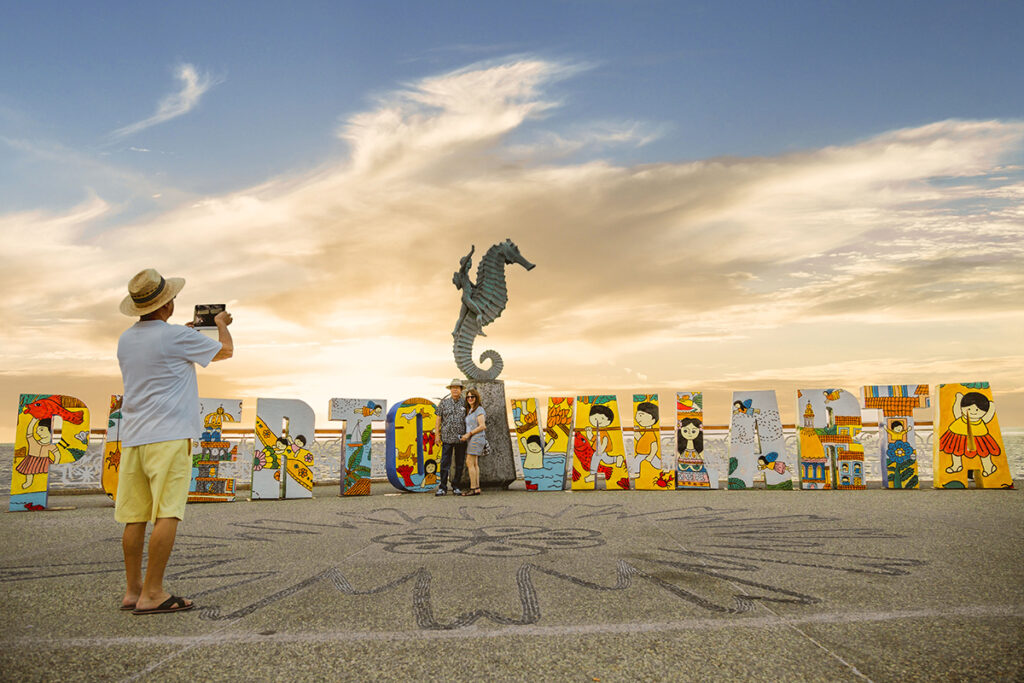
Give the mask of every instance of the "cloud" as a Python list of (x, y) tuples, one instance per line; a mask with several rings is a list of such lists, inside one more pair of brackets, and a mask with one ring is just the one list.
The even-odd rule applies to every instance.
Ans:
[(498, 142), (502, 136), (514, 130), (528, 120), (540, 117), (558, 103), (540, 98), (541, 86), (578, 72), (582, 67), (555, 63), (534, 59), (523, 59), (489, 66), (480, 65), (425, 79), (379, 98), (376, 109), (350, 116), (337, 133), (351, 145), (353, 168), (358, 172), (382, 175), (395, 171), (408, 174), (422, 164), (432, 167), (445, 162), (449, 169), (455, 168), (451, 161), (458, 161), (463, 172), (471, 172), (476, 164), (483, 160), (480, 153)]
[[(545, 126), (547, 113), (560, 104), (557, 83), (580, 68), (528, 57), (435, 75), (382, 95), (339, 125), (350, 153), (324, 166), (240, 191), (184, 203), (145, 219), (115, 217), (113, 206), (98, 196), (63, 214), (39, 211), (0, 215), (0, 240), (17, 246), (18, 257), (2, 256), (0, 315), (8, 324), (0, 334), (1, 359), (8, 373), (75, 373), (99, 366), (116, 375), (111, 355), (124, 320), (115, 313), (129, 277), (145, 266), (188, 278), (179, 305), (227, 301), (235, 312), (236, 357), (207, 373), (253, 396), (275, 394), (305, 397), (318, 411), (332, 395), (430, 394), (453, 373), (450, 333), (460, 306), (450, 275), (473, 243), (478, 261), (489, 245), (511, 236), (535, 270), (506, 269), (510, 305), (475, 348), (501, 351), (510, 383), (565, 390), (636, 387), (638, 381), (669, 392), (675, 383), (784, 377), (796, 367), (834, 368), (834, 382), (859, 381), (863, 370), (920, 357), (983, 375), (978, 359), (1016, 358), (1015, 343), (1023, 331), (1024, 181), (1019, 162), (1024, 133), (1022, 121), (942, 121), (841, 144), (769, 157), (724, 158), (627, 166), (600, 157), (616, 144), (638, 145), (660, 126), (641, 122), (580, 121), (567, 131)], [(1024, 373), (1000, 361), (987, 377), (937, 379), (988, 379), (1009, 390), (1024, 387)], [(566, 151), (588, 150), (596, 159), (566, 161)], [(844, 356), (858, 369), (833, 363)], [(517, 134), (532, 129), (528, 145)]]
[(637, 121), (617, 122), (590, 122), (580, 130), (562, 134), (547, 130), (536, 137), (540, 138), (532, 143), (505, 146), (503, 152), (511, 160), (522, 160), (529, 163), (548, 162), (564, 158), (581, 151), (600, 152), (614, 147), (627, 146), (641, 147), (652, 143), (664, 134), (664, 129), (646, 123)]
[(147, 118), (116, 130), (110, 136), (115, 139), (120, 139), (128, 137), (140, 131), (186, 114), (194, 109), (198, 105), (201, 98), (208, 90), (223, 81), (208, 74), (198, 72), (194, 65), (185, 63), (177, 67), (175, 76), (181, 83), (181, 89), (164, 97), (159, 103), (156, 113)]

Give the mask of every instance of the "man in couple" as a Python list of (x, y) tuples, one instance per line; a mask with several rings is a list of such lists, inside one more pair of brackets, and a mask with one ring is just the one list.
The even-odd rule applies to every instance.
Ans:
[[(467, 444), (463, 437), (466, 433), (465, 421), (466, 405), (462, 395), (464, 388), (462, 380), (456, 378), (446, 387), (451, 393), (440, 401), (437, 408), (437, 422), (435, 428), (435, 437), (442, 443), (442, 451), (439, 481), (435, 496), (446, 496), (450, 472), (452, 473), (451, 482), (452, 494), (461, 495), (458, 485), (466, 465), (466, 452)], [(452, 472), (452, 462), (454, 458), (454, 471)]]
[[(454, 457), (455, 465), (451, 481), (453, 495), (480, 495), (478, 458), (485, 453), (485, 414), (482, 408), (480, 396), (476, 389), (470, 389), (465, 400), (462, 396), (464, 386), (462, 380), (455, 378), (447, 387), (450, 394), (439, 402), (437, 410), (437, 424), (434, 435), (442, 442), (441, 472), (436, 496), (446, 495), (451, 463)], [(457, 488), (463, 472), (467, 466), (471, 488), (464, 494)]]

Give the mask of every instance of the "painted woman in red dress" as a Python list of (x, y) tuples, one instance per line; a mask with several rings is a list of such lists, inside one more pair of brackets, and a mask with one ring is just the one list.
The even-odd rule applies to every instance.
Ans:
[(970, 392), (966, 394), (957, 393), (953, 408), (954, 421), (940, 439), (939, 450), (951, 455), (952, 463), (945, 471), (951, 474), (962, 471), (963, 467), (962, 458), (970, 458), (979, 457), (982, 465), (982, 475), (988, 477), (997, 469), (991, 457), (1001, 455), (1001, 449), (989, 432), (988, 425), (995, 413), (995, 403), (979, 392)]

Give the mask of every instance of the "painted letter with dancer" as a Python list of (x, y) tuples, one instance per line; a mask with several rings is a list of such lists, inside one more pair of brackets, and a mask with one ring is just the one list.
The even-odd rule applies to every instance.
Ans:
[(704, 454), (703, 392), (676, 392), (676, 488), (690, 490), (706, 490), (719, 488), (719, 468), (717, 462), (706, 460)]
[(937, 387), (938, 398), (934, 423), (933, 458), (935, 488), (968, 488), (968, 471), (974, 471), (973, 479), (977, 488), (1013, 488), (1013, 482), (996, 411), (996, 403), (988, 382), (941, 384)]

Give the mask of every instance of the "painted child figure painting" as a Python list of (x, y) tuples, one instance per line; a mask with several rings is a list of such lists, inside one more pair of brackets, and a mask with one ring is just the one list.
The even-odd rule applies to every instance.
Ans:
[(979, 458), (982, 465), (982, 475), (987, 478), (996, 471), (997, 467), (993, 462), (992, 458), (1001, 454), (1000, 446), (989, 433), (988, 425), (995, 413), (995, 403), (979, 392), (969, 392), (965, 394), (958, 392), (953, 407), (954, 421), (940, 439), (939, 449), (943, 452), (951, 455), (952, 463), (945, 471), (952, 474), (963, 470), (963, 458)]
[(606, 405), (595, 404), (590, 407), (589, 416), (589, 425), (585, 429), (585, 435), (594, 452), (589, 473), (584, 480), (588, 482), (594, 482), (597, 474), (603, 474), (607, 481), (611, 481), (615, 470), (625, 468), (624, 456), (611, 454), (613, 447), (608, 430), (614, 420), (614, 411)]
[(43, 420), (33, 417), (28, 427), (27, 432), (28, 449), (26, 454), (16, 465), (15, 470), (26, 477), (21, 488), (26, 489), (31, 487), (36, 474), (48, 474), (50, 464), (58, 462), (59, 456), (56, 444), (52, 443), (51, 420), (47, 418)]

